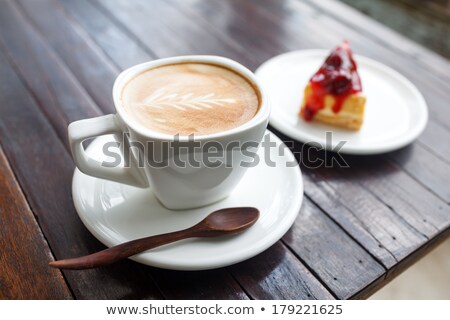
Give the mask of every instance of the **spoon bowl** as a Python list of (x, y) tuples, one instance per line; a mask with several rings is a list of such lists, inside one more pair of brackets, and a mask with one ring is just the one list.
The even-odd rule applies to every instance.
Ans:
[(209, 215), (194, 227), (198, 228), (198, 236), (202, 236), (202, 232), (206, 234), (205, 236), (218, 236), (237, 233), (247, 229), (255, 223), (259, 217), (259, 210), (252, 207), (239, 207), (235, 208), (229, 208), (217, 210)]

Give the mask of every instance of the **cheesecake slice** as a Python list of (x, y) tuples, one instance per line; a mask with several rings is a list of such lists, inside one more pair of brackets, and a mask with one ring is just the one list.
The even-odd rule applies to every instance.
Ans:
[(341, 45), (336, 48), (326, 59), (322, 66), (311, 78), (304, 91), (304, 96), (299, 114), (305, 121), (316, 121), (353, 130), (358, 130), (362, 127), (366, 98), (362, 92), (362, 88), (360, 78), (357, 71), (357, 66), (353, 58), (348, 42), (344, 41)]

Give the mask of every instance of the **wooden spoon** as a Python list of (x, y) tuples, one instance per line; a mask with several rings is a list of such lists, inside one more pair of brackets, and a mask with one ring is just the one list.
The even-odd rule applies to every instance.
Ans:
[(238, 207), (218, 210), (210, 214), (204, 219), (192, 227), (182, 230), (148, 237), (134, 240), (103, 250), (93, 254), (76, 258), (50, 262), (49, 265), (56, 268), (67, 269), (84, 269), (93, 268), (114, 263), (134, 255), (153, 248), (187, 238), (198, 237), (215, 237), (239, 233), (253, 225), (259, 217), (259, 210), (252, 207)]

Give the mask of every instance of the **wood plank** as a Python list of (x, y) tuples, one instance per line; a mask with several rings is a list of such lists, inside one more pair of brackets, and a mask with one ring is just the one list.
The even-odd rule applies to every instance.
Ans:
[[(103, 10), (90, 1), (86, 0), (73, 1), (69, 0), (61, 0), (62, 4), (93, 39), (100, 48), (104, 51), (106, 55), (110, 56), (110, 60), (121, 69), (125, 69), (134, 65), (154, 59), (156, 56), (152, 51), (147, 48), (143, 47), (139, 40), (131, 33), (124, 28), (121, 28), (119, 24), (112, 21), (110, 16), (106, 14)], [(124, 43), (126, 48), (124, 51)]]
[(306, 198), (304, 202), (304, 206), (290, 231), (283, 238), (284, 242), (318, 275), (337, 296), (340, 299), (347, 299), (355, 296), (361, 289), (368, 290), (373, 286), (384, 279), (385, 269), (380, 265), (361, 247), (353, 245), (354, 240), (344, 233), (336, 223), (325, 215)]
[[(358, 157), (345, 157), (351, 168), (339, 170), (333, 169), (317, 169), (310, 172), (304, 172), (305, 193), (330, 215), (341, 226), (389, 269), (385, 281), (378, 281), (351, 298), (362, 298), (366, 297), (389, 281), (428, 252), (432, 248), (445, 239), (450, 234), (450, 211), (447, 204), (414, 180), (394, 164), (380, 167), (380, 156), (373, 156), (369, 160)], [(368, 204), (375, 201), (374, 197), (386, 205), (389, 210), (378, 205), (374, 206)], [(371, 194), (367, 195), (364, 190), (358, 189), (358, 185), (367, 189)], [(340, 174), (336, 172), (350, 170), (352, 174)], [(294, 151), (305, 150), (294, 146)], [(283, 139), (289, 139), (281, 134), (277, 133)]]
[[(270, 13), (267, 7), (270, 3), (266, 3), (262, 5), (248, 1), (242, 2), (231, 0), (226, 1), (214, 0), (210, 3), (204, 5), (188, 0), (190, 10), (194, 11), (201, 15), (206, 11), (210, 12), (210, 21), (216, 21), (220, 15), (226, 16), (226, 21), (232, 20), (235, 31), (236, 38), (242, 38), (243, 34), (260, 35), (260, 40), (256, 37), (252, 40), (257, 42), (264, 48), (260, 49), (269, 53), (269, 56), (259, 62), (260, 64), (271, 57), (285, 52), (291, 50), (300, 44), (306, 47), (313, 47), (314, 42), (306, 35), (311, 27), (306, 19), (299, 19), (293, 23), (281, 23), (275, 15)], [(306, 6), (304, 14), (307, 17), (313, 16), (314, 10)], [(276, 6), (286, 6), (285, 0), (282, 4), (271, 3)], [(290, 39), (292, 34), (296, 34), (295, 43)], [(323, 34), (324, 37), (331, 41), (331, 35)], [(247, 35), (246, 37), (251, 42), (253, 37)], [(215, 7), (216, 9), (210, 9), (207, 7)], [(276, 11), (281, 11), (279, 7)]]
[[(197, 283), (197, 289), (196, 294), (203, 294), (203, 288), (211, 290), (215, 289), (217, 291), (216, 296), (223, 299), (238, 298), (245, 296), (237, 284), (233, 284), (233, 279), (228, 275), (230, 282), (219, 283), (215, 282), (215, 285), (211, 286), (211, 279), (206, 277)], [(85, 116), (84, 112), (89, 111), (84, 109), (90, 104), (83, 103), (83, 99), (91, 99), (78, 94), (77, 88), (82, 87), (75, 81), (69, 81), (65, 71), (66, 67), (62, 66), (60, 70), (53, 70), (57, 75), (52, 74), (44, 75), (49, 78), (59, 78), (60, 81), (67, 83), (68, 89), (65, 93), (68, 98), (75, 100), (80, 98), (80, 108), (79, 113), (74, 115), (78, 118)], [(142, 266), (131, 262), (127, 262), (121, 268), (130, 268), (132, 271), (123, 272), (124, 275), (131, 272), (133, 274), (137, 272), (136, 277), (141, 276), (148, 281), (154, 281), (155, 276), (151, 276), (155, 269)], [(129, 286), (132, 291), (122, 297), (127, 297), (146, 298), (150, 297), (143, 286), (147, 286), (144, 279), (141, 284), (137, 281), (133, 281), (134, 276), (129, 278), (130, 282)], [(30, 33), (35, 39), (35, 45), (29, 54), (32, 56), (48, 50), (39, 35)], [(28, 34), (21, 29), (28, 28), (31, 33), (30, 27), (25, 24), (17, 25), (13, 24), (10, 28), (16, 31), (16, 35), (20, 40), (23, 34)], [(23, 66), (22, 71), (26, 81), (30, 80), (28, 78), (34, 75), (33, 71)], [(49, 97), (45, 93), (36, 88), (34, 92), (36, 96), (40, 97), (43, 102)], [(104, 284), (105, 290), (112, 289), (111, 296), (119, 293), (114, 291), (117, 289), (110, 282)], [(41, 58), (43, 69), (46, 70), (46, 64), (52, 64), (51, 59), (47, 59)], [(82, 292), (76, 292), (77, 298), (83, 298), (86, 293)], [(90, 236), (89, 238), (95, 243), (95, 247), (103, 247), (99, 243)], [(182, 281), (175, 273), (171, 275), (174, 280)], [(94, 115), (100, 114), (99, 108), (95, 106)], [(17, 14), (12, 8), (8, 13), (12, 15)], [(69, 117), (66, 117), (64, 123), (67, 127)], [(66, 257), (69, 251), (62, 251), (64, 255), (61, 257)], [(76, 272), (68, 271), (67, 272), (76, 276)], [(75, 213), (72, 205), (70, 201), (70, 209)], [(153, 282), (148, 288), (155, 288)], [(10, 22), (18, 21), (20, 19), (12, 19)], [(66, 114), (66, 110), (64, 108), (61, 113)], [(104, 94), (110, 94), (110, 90)], [(99, 295), (95, 291), (93, 295)], [(57, 55), (55, 59), (60, 59)], [(221, 278), (226, 279), (226, 275)], [(70, 188), (70, 179), (68, 183)], [(76, 255), (73, 251), (71, 254)], [(226, 290), (229, 285), (230, 289)], [(73, 172), (71, 168), (70, 174)], [(233, 290), (238, 288), (238, 291)]]
[(419, 231), (427, 238), (431, 238), (441, 231), (449, 227), (450, 223), (450, 211), (447, 204), (432, 193), (428, 192), (426, 188), (419, 184), (396, 165), (392, 164), (385, 166), (382, 172), (378, 170), (378, 157), (373, 157), (371, 161), (367, 161), (364, 167), (360, 166), (352, 166), (354, 173), (354, 179), (356, 180), (380, 200), (397, 215), (403, 219), (413, 228)]
[[(310, 175), (305, 175), (304, 179), (306, 195), (331, 217), (356, 240), (381, 263), (387, 268), (391, 267), (397, 263), (397, 259), (388, 248), (390, 245), (390, 239), (385, 236), (385, 232), (380, 232), (379, 228), (373, 227), (369, 228), (371, 225), (370, 220), (358, 217), (366, 211), (362, 208), (355, 213), (340, 201), (340, 195), (336, 193), (334, 189), (325, 183), (318, 184)], [(385, 240), (387, 248), (380, 243), (380, 238)]]
[[(152, 48), (151, 50), (157, 56), (161, 58), (169, 56), (202, 53), (206, 53), (205, 51), (199, 52), (197, 47), (199, 42), (206, 45), (209, 54), (217, 53), (214, 44), (218, 41), (210, 36), (206, 39), (191, 39), (188, 44), (179, 42), (179, 38), (187, 36), (191, 37), (190, 31), (199, 29), (195, 24), (184, 25), (183, 29), (176, 28), (179, 13), (160, 2), (156, 5), (148, 6), (148, 3), (142, 2), (117, 1), (113, 2), (105, 1), (103, 3), (95, 2), (98, 7), (103, 8), (104, 12), (110, 16), (121, 25), (132, 32), (139, 40), (143, 44)], [(129, 15), (134, 17), (131, 21)], [(176, 36), (173, 34), (176, 30)], [(151, 11), (149, 16), (148, 10)], [(150, 15), (153, 18), (149, 19)]]
[[(309, 169), (305, 158), (299, 158), (304, 171), (305, 193), (354, 238), (360, 243), (379, 261), (387, 268), (391, 268), (419, 248), (430, 239), (437, 236), (450, 226), (450, 211), (447, 204), (431, 193), (394, 164), (383, 162), (380, 155), (365, 159), (348, 156), (344, 158), (350, 167), (346, 169), (330, 168), (323, 168)], [(296, 142), (289, 145), (299, 154), (308, 154), (308, 149)], [(280, 133), (276, 132), (283, 140), (288, 138)], [(323, 159), (324, 155), (318, 154), (318, 159)], [(419, 199), (416, 194), (422, 195)]]
[(426, 149), (418, 147), (415, 143), (407, 147), (394, 152), (388, 156), (412, 176), (418, 180), (428, 188), (433, 191), (445, 201), (448, 203), (450, 202), (450, 190), (448, 187), (450, 184), (450, 166), (447, 162), (439, 161), (430, 161), (430, 152)]
[[(281, 242), (278, 242), (269, 249), (251, 259), (230, 268), (233, 275), (245, 288), (245, 289), (254, 299), (293, 299), (297, 300), (326, 299), (335, 299), (332, 295), (324, 290), (322, 286), (314, 277), (307, 268), (300, 264), (296, 256), (285, 247)], [(259, 265), (259, 269), (254, 267)]]
[(48, 262), (53, 261), (53, 256), (43, 235), (13, 174), (1, 147), (0, 148), (0, 248), (0, 299), (71, 299), (72, 295), (60, 271), (48, 267)]
[[(314, 174), (308, 175), (312, 183), (321, 187), (323, 186), (322, 190), (327, 190), (329, 195), (336, 194), (339, 198), (339, 202), (351, 211), (356, 219), (355, 224), (361, 223), (366, 230), (376, 238), (380, 245), (384, 246), (397, 260), (400, 260), (412, 252), (428, 239), (423, 234), (422, 227), (418, 230), (413, 227), (376, 197), (366, 189), (362, 189), (357, 176), (345, 177), (345, 174), (338, 174), (336, 169), (328, 170), (314, 170)], [(338, 221), (341, 219), (333, 209), (327, 212)], [(358, 170), (356, 166), (351, 166), (351, 170)], [(417, 220), (423, 223), (419, 216)], [(387, 188), (382, 190), (387, 193)], [(409, 212), (412, 216), (415, 212)], [(431, 232), (437, 232), (433, 228)], [(370, 185), (370, 181), (365, 183)]]
[[(87, 230), (80, 221), (73, 206), (71, 195), (71, 183), (74, 166), (66, 150), (30, 95), (10, 66), (4, 54), (0, 52), (0, 114), (0, 143), (34, 212), (38, 218), (40, 226), (54, 254), (57, 259), (86, 254), (104, 248)], [(80, 272), (68, 271), (64, 273), (75, 296), (80, 299), (150, 298), (161, 298), (160, 294), (148, 274), (148, 269), (127, 261), (110, 267)]]
[(9, 59), (18, 71), (21, 78), (38, 103), (41, 109), (56, 131), (61, 142), (69, 149), (67, 137), (67, 124), (76, 120), (93, 117), (102, 113), (71, 72), (36, 31), (30, 27), (22, 14), (13, 6), (5, 2), (0, 13), (0, 42)]
[[(223, 46), (227, 51), (227, 57), (246, 64), (244, 60), (248, 51), (239, 43), (235, 41), (231, 41), (223, 33), (211, 28), (205, 33), (205, 25), (201, 25), (201, 21), (197, 20), (194, 24), (192, 19), (186, 23), (186, 18), (182, 12), (165, 1), (158, 1), (151, 6), (145, 1), (131, 1), (118, 0), (114, 2), (108, 1), (96, 1), (97, 5), (103, 7), (106, 12), (117, 20), (126, 28), (132, 32), (139, 40), (143, 44), (153, 52), (160, 58), (177, 55), (196, 54), (223, 55)], [(133, 15), (133, 19), (128, 18)], [(150, 33), (155, 36), (149, 36)], [(149, 19), (150, 15), (153, 19)]]
[[(265, 38), (266, 33), (264, 29), (258, 29), (253, 32), (251, 37), (246, 37), (245, 41), (242, 41), (239, 28), (246, 27), (252, 23), (252, 19), (248, 19), (243, 25), (235, 23), (234, 17), (225, 14), (215, 6), (211, 6), (190, 1), (166, 0), (163, 4), (169, 5), (184, 16), (178, 20), (181, 23), (174, 28), (179, 29), (183, 29), (183, 25), (190, 21), (194, 21), (201, 27), (194, 31), (196, 38), (201, 38), (205, 32), (220, 40), (220, 46), (217, 47), (219, 54), (226, 54), (226, 56), (239, 62), (251, 69), (255, 69), (258, 65), (254, 65), (256, 61), (264, 61), (269, 58), (265, 49), (270, 44), (260, 40)], [(242, 49), (237, 57), (229, 51), (229, 47), (238, 47)], [(241, 11), (245, 8), (241, 4)], [(225, 0), (220, 3), (227, 3)]]
[(427, 149), (427, 150), (435, 155), (445, 162), (450, 163), (450, 159), (447, 157), (450, 153), (450, 145), (445, 137), (448, 135), (448, 130), (444, 127), (438, 124), (431, 126), (427, 126), (424, 131), (420, 138), (420, 142), (423, 148)]
[[(275, 245), (256, 257), (230, 267), (207, 271), (193, 272), (185, 272), (155, 269), (154, 274), (155, 280), (166, 298), (175, 299), (223, 299), (224, 295), (229, 299), (273, 299), (334, 299), (333, 295), (311, 273), (281, 242), (277, 242)], [(222, 287), (219, 291), (215, 283), (230, 284)], [(203, 289), (199, 291), (199, 283)], [(205, 283), (210, 285), (203, 286)]]
[[(105, 95), (103, 92), (110, 92), (115, 78), (119, 72), (104, 53), (93, 41), (85, 32), (81, 27), (74, 23), (70, 23), (71, 16), (60, 14), (53, 16), (49, 16), (48, 9), (51, 5), (56, 6), (53, 10), (63, 13), (61, 6), (58, 2), (49, 3), (44, 1), (25, 1), (10, 1), (11, 4), (18, 5), (25, 14), (25, 19), (33, 24), (35, 29), (40, 31), (53, 49), (70, 69), (73, 74), (78, 78), (83, 85), (85, 89), (104, 113), (113, 112), (112, 94)], [(53, 28), (56, 24), (59, 28)], [(99, 64), (104, 67), (98, 68)]]
[(397, 276), (407, 269), (407, 268), (415, 263), (425, 256), (428, 253), (444, 241), (450, 236), (450, 228), (446, 228), (448, 229), (443, 230), (437, 235), (431, 239), (413, 253), (404, 259), (401, 263), (397, 264), (394, 268), (391, 268), (388, 272), (386, 276), (386, 281), (392, 281)]
[(201, 271), (175, 271), (159, 269), (154, 269), (153, 273), (155, 280), (161, 288), (164, 297), (168, 299), (206, 300), (224, 300), (222, 299), (245, 300), (250, 298), (225, 269), (221, 269)]
[[(133, 17), (132, 22), (133, 20), (136, 24), (139, 20), (140, 22), (139, 17), (141, 17), (142, 13), (143, 12), (147, 12), (144, 10), (151, 10), (153, 13), (153, 7), (150, 9), (145, 9), (144, 7), (140, 6), (139, 7), (140, 11), (136, 11), (135, 9), (128, 11), (127, 10), (128, 3), (122, 2), (118, 2), (123, 4), (123, 7), (120, 7), (116, 10), (119, 10), (120, 14), (129, 16)], [(367, 279), (366, 279), (368, 283), (372, 282), (376, 277), (374, 278), (372, 274), (369, 273)], [(247, 287), (253, 287), (256, 285), (253, 283), (246, 283), (242, 284), (247, 291)], [(292, 269), (292, 267), (288, 267), (284, 266), (282, 267), (286, 270)], [(148, 11), (146, 16), (147, 21), (150, 15), (150, 11)], [(383, 268), (380, 266), (375, 262), (375, 266), (379, 266), (377, 267), (382, 270)], [(243, 281), (244, 278), (240, 278), (236, 275), (235, 274), (235, 278), (240, 279)], [(116, 6), (110, 8), (110, 10), (115, 10)], [(253, 291), (253, 295), (259, 292), (261, 291)], [(257, 270), (257, 267), (256, 269), (254, 264), (253, 266), (253, 270)], [(151, 52), (156, 51), (152, 47)], [(113, 11), (112, 14), (115, 14), (116, 11)], [(276, 286), (273, 291), (276, 292)], [(285, 293), (279, 292), (278, 294), (282, 293), (283, 294), (287, 294)], [(144, 38), (139, 40), (144, 41)], [(108, 3), (106, 2), (101, 5)], [(143, 22), (141, 21), (141, 23), (145, 23)], [(377, 274), (378, 278), (379, 274)], [(135, 15), (132, 14), (134, 13)], [(244, 279), (247, 280), (249, 279)]]

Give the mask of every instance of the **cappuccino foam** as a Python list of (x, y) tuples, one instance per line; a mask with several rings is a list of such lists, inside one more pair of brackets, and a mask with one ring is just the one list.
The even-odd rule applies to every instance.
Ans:
[(167, 65), (144, 71), (133, 78), (123, 88), (121, 98), (124, 109), (135, 121), (152, 130), (173, 135), (177, 134), (184, 135), (205, 135), (225, 131), (239, 126), (247, 122), (254, 117), (258, 110), (260, 102), (260, 96), (254, 86), (245, 78), (232, 70), (216, 65), (200, 63), (181, 63), (179, 64)]

